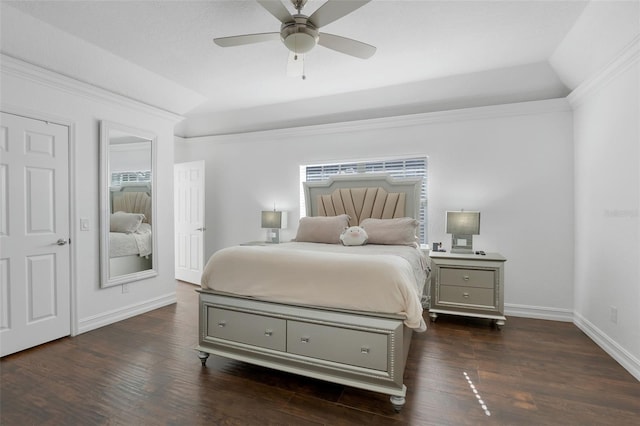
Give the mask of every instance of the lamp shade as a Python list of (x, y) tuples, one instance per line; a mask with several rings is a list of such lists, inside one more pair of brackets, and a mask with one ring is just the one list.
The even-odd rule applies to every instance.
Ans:
[(463, 235), (476, 235), (480, 233), (480, 212), (474, 211), (448, 211), (446, 215), (446, 231), (448, 234)]
[(262, 211), (261, 227), (263, 228), (280, 229), (282, 226), (282, 211)]

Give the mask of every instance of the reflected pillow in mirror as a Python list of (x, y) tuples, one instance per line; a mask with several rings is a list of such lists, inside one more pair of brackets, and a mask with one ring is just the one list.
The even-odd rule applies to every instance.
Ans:
[(145, 217), (144, 214), (121, 212), (123, 211), (119, 211), (112, 214), (110, 220), (110, 232), (128, 233), (132, 233), (137, 231), (140, 225)]

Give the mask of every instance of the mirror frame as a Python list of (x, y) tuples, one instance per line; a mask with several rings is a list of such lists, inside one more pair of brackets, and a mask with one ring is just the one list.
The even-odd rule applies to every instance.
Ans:
[[(157, 136), (153, 133), (113, 122), (102, 120), (100, 124), (100, 243), (100, 288), (107, 288), (157, 276), (158, 275), (156, 219), (157, 221), (156, 180)], [(149, 140), (151, 147), (151, 205), (153, 222), (152, 227), (152, 269), (122, 275), (115, 277), (110, 277), (109, 268), (110, 263), (109, 252), (109, 241), (111, 206), (110, 199), (110, 185), (111, 181), (110, 170), (110, 134), (112, 130)]]

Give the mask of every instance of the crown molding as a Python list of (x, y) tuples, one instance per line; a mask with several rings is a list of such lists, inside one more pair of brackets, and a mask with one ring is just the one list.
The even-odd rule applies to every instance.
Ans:
[(566, 97), (573, 109), (580, 107), (585, 102), (594, 94), (607, 85), (613, 80), (632, 66), (637, 63), (640, 58), (640, 34), (638, 34), (620, 53), (599, 72), (582, 83)]
[(186, 143), (206, 140), (209, 143), (232, 143), (253, 142), (265, 140), (296, 138), (304, 138), (310, 136), (341, 134), (355, 132), (372, 131), (420, 126), (439, 123), (456, 122), (515, 116), (544, 114), (558, 112), (570, 112), (571, 108), (565, 98), (478, 107), (380, 118), (307, 126), (242, 133), (188, 137), (181, 137), (181, 141)]
[(135, 110), (147, 114), (176, 123), (184, 119), (183, 116), (159, 108), (107, 90), (72, 78), (8, 55), (0, 52), (0, 72), (5, 75), (12, 76), (39, 84), (77, 96), (81, 96), (90, 100)]

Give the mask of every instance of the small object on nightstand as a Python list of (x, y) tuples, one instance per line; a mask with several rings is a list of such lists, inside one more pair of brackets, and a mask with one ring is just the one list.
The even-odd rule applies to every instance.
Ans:
[(485, 255), (487, 254), (483, 251), (476, 251), (475, 254), (478, 255)]
[(433, 245), (432, 251), (437, 252), (444, 252), (447, 250), (443, 250), (442, 247), (442, 242), (434, 242)]

